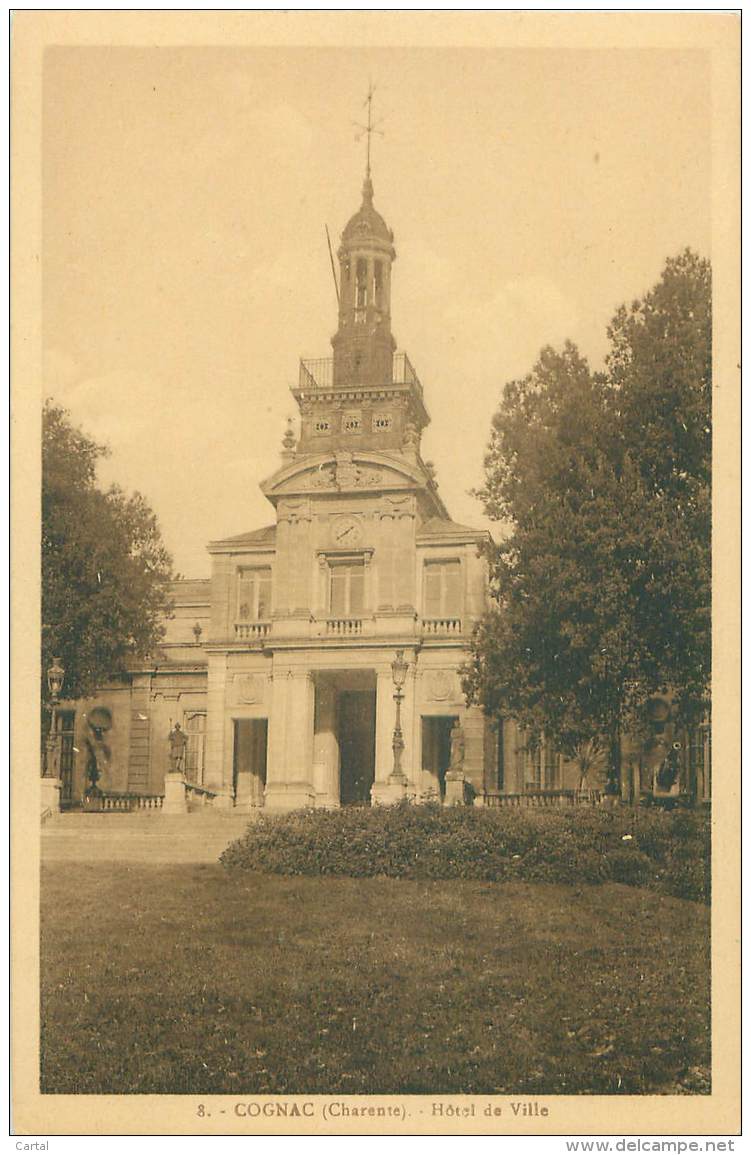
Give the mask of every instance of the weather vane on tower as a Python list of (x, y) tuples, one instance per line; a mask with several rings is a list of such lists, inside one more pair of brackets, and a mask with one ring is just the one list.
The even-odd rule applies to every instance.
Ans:
[(375, 87), (370, 80), (367, 96), (363, 103), (363, 107), (367, 106), (367, 124), (363, 125), (358, 122), (353, 122), (360, 131), (355, 136), (355, 140), (359, 141), (364, 134), (367, 138), (366, 149), (366, 179), (370, 178), (371, 138), (375, 132), (382, 136), (385, 134), (376, 126), (383, 123), (383, 117), (379, 122), (374, 122), (372, 118), (372, 104)]

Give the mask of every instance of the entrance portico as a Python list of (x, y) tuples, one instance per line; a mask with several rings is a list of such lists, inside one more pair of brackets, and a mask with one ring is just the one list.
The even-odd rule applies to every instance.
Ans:
[[(393, 659), (393, 650), (377, 655), (359, 653), (361, 664), (348, 666), (329, 664), (335, 656), (316, 654), (307, 668), (274, 668), (272, 683), (267, 776), (264, 803), (268, 810), (287, 810), (302, 807), (337, 807), (343, 805), (368, 805), (383, 792), (393, 771), (393, 736), (395, 721), (394, 687), (389, 659)], [(415, 749), (414, 654), (404, 689), (401, 724), (405, 743), (403, 762), (410, 789), (416, 793), (419, 783), (411, 773)]]

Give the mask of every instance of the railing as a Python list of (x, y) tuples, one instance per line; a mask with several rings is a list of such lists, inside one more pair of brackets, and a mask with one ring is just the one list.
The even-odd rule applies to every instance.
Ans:
[(418, 377), (406, 353), (395, 353), (393, 357), (393, 383), (410, 385), (416, 389), (420, 396), (422, 396), (422, 387)]
[(243, 640), (259, 642), (263, 641), (269, 635), (271, 627), (271, 622), (243, 622), (235, 624), (235, 636), (236, 640)]
[[(301, 359), (299, 369), (299, 387), (301, 391), (325, 391), (333, 389), (334, 375), (334, 358), (321, 358), (319, 359)], [(391, 380), (372, 383), (378, 385), (411, 386), (422, 398), (423, 390), (417, 374), (406, 353), (401, 352), (393, 354)], [(346, 384), (355, 386), (363, 383), (354, 379)]]
[(202, 806), (211, 805), (217, 796), (216, 792), (200, 784), (185, 780), (185, 788), (186, 800), (189, 804), (192, 800)]
[(423, 618), (422, 623), (423, 633), (429, 635), (438, 635), (442, 636), (462, 634), (462, 622), (461, 618), (446, 617), (442, 618)]
[(299, 369), (299, 387), (301, 391), (322, 390), (332, 389), (333, 384), (333, 358), (322, 358), (320, 359), (301, 359)]
[(125, 793), (101, 793), (84, 798), (84, 809), (92, 811), (111, 811), (130, 812), (140, 810), (150, 810), (163, 809), (164, 795), (143, 795), (124, 792)]
[(359, 618), (329, 618), (326, 622), (326, 632), (327, 636), (341, 637), (354, 637), (361, 636), (363, 631), (363, 621)]
[(597, 790), (580, 791), (572, 789), (562, 789), (560, 790), (539, 790), (521, 793), (484, 792), (482, 796), (484, 806), (495, 808), (561, 808), (601, 804), (602, 792)]

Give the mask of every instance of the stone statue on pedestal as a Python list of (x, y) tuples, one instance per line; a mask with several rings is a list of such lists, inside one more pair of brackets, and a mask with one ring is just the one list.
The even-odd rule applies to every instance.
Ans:
[(170, 751), (169, 756), (171, 773), (184, 773), (185, 769), (185, 759), (187, 743), (187, 736), (183, 733), (179, 723), (175, 723), (175, 725), (170, 732), (169, 737)]
[(465, 747), (464, 732), (458, 717), (452, 728), (450, 736), (450, 762), (445, 777), (444, 806), (465, 805), (467, 799), (467, 789), (464, 771)]
[(464, 731), (458, 718), (454, 723), (450, 736), (450, 758), (449, 771), (462, 774), (465, 754), (465, 744)]

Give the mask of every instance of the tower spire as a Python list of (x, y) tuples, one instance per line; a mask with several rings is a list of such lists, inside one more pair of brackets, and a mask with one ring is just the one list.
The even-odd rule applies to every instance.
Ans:
[(378, 122), (374, 122), (372, 116), (372, 106), (375, 87), (370, 80), (367, 95), (363, 103), (363, 107), (367, 106), (367, 124), (362, 124), (355, 122), (356, 127), (360, 130), (354, 138), (359, 141), (364, 134), (366, 138), (366, 169), (363, 190), (363, 194), (366, 199), (372, 199), (373, 192), (371, 176), (371, 138), (374, 133), (384, 136), (383, 132), (377, 127)]

